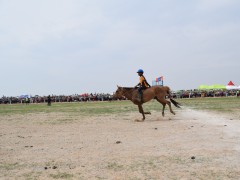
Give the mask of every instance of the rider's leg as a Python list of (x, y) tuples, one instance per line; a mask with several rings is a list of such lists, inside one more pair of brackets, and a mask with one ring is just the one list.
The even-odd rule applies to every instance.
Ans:
[(143, 102), (143, 93), (142, 92), (143, 88), (141, 87), (139, 87), (138, 90), (138, 98), (139, 102)]

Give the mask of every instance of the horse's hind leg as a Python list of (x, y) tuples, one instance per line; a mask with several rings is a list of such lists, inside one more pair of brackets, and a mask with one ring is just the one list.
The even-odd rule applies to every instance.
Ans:
[(164, 118), (165, 113), (164, 112), (166, 104), (162, 103), (163, 106), (162, 111), (162, 115)]
[(161, 101), (160, 98), (156, 98), (158, 102), (159, 102), (163, 105), (163, 109), (162, 114), (164, 117), (164, 111), (166, 104), (168, 105), (171, 113), (175, 115), (175, 113), (172, 109), (171, 106), (171, 102), (170, 102), (165, 99), (161, 98)]
[(164, 103), (157, 98), (155, 98), (158, 102), (162, 104), (163, 108), (162, 109), (162, 116), (164, 117), (165, 114), (164, 113), (165, 108), (166, 104), (167, 103)]
[(166, 100), (167, 103), (169, 107), (171, 113), (175, 115), (175, 113), (172, 109), (171, 104), (172, 103)]

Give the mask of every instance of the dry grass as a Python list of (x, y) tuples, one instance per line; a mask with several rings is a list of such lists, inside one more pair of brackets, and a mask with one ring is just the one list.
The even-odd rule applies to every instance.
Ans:
[(49, 107), (45, 104), (27, 105), (0, 105), (0, 124), (1, 128), (0, 137), (0, 179), (182, 179), (240, 179), (239, 158), (240, 149), (239, 144), (240, 140), (239, 129), (240, 125), (239, 116), (239, 99), (223, 98), (204, 99), (177, 99), (184, 105), (182, 109), (174, 109), (178, 115), (174, 116), (166, 109), (166, 118), (161, 117), (161, 106), (155, 101), (145, 104), (144, 108), (151, 111), (152, 115), (146, 117), (146, 121), (142, 123), (135, 122), (135, 118), (141, 118), (136, 106), (129, 101), (85, 103), (57, 103)]

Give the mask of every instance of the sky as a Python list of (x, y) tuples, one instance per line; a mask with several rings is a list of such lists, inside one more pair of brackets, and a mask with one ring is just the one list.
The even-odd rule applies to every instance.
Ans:
[(112, 93), (117, 89), (117, 85), (127, 87), (132, 87), (139, 83), (139, 78), (136, 72), (140, 68), (144, 70), (144, 75), (150, 84), (156, 77), (164, 76), (164, 85), (169, 86), (172, 90), (195, 89), (202, 84), (210, 85), (215, 84), (221, 84), (226, 85), (231, 79), (236, 85), (240, 85), (240, 0), (234, 0), (147, 0), (69, 0), (0, 0), (0, 96), (18, 96), (23, 94), (40, 95), (66, 95), (88, 93)]

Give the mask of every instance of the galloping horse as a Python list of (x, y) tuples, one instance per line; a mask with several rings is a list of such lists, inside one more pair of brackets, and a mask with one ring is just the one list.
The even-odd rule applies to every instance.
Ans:
[[(143, 117), (142, 121), (146, 120), (145, 119), (145, 114), (152, 114), (149, 112), (144, 112), (142, 105), (142, 104), (147, 102), (153, 99), (155, 99), (160, 103), (163, 105), (162, 114), (163, 117), (166, 104), (168, 105), (171, 113), (175, 115), (171, 107), (171, 101), (176, 107), (180, 108), (180, 104), (171, 98), (170, 89), (168, 86), (154, 86), (145, 90), (143, 90), (143, 102), (140, 102), (138, 98), (138, 92), (136, 88), (122, 87), (116, 86), (118, 87), (113, 97), (116, 98), (120, 98), (123, 96), (130, 100), (136, 105), (138, 105), (139, 112), (141, 113)], [(166, 100), (165, 98), (167, 95), (170, 99), (170, 101)]]

